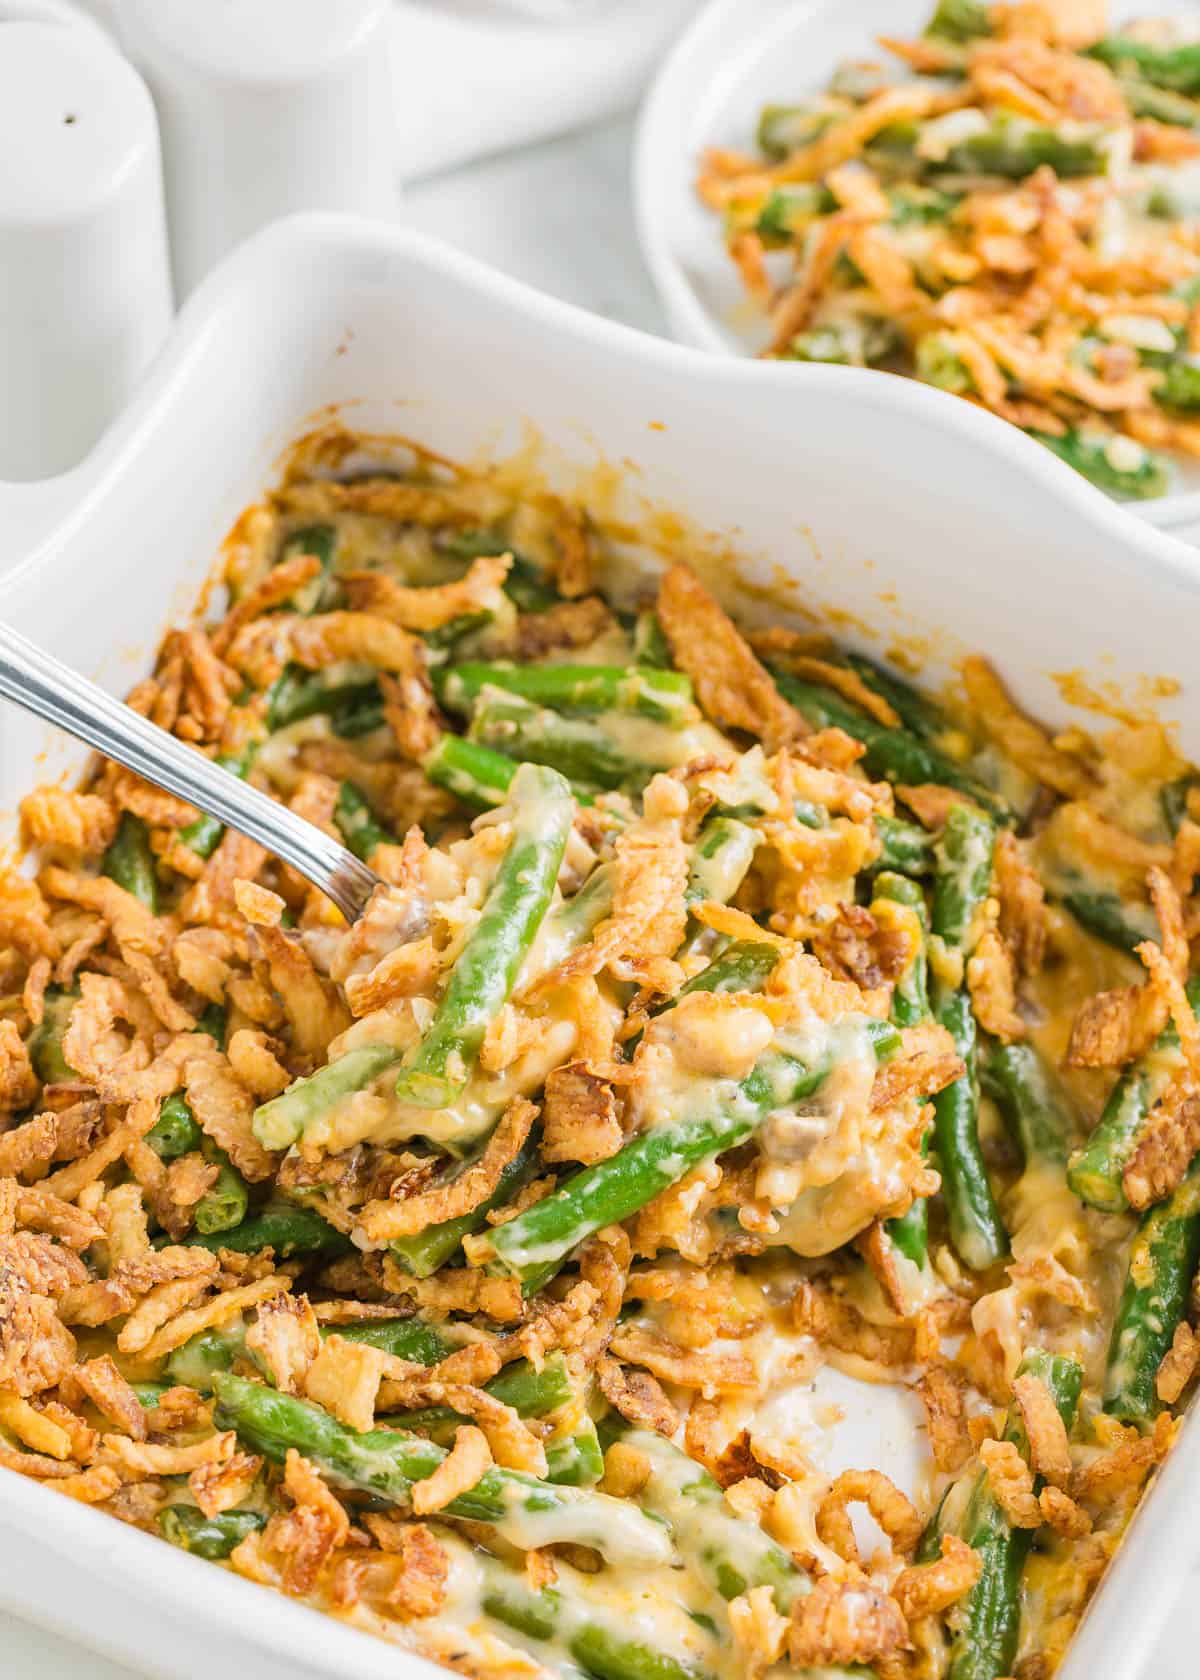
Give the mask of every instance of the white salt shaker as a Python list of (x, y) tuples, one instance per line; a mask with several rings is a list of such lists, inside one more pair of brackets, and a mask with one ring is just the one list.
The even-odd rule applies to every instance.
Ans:
[[(35, 0), (0, 0), (0, 479), (31, 480), (64, 471), (79, 461), (125, 402), (170, 325), (171, 301), (157, 129), (153, 105), (142, 81), (96, 27), (72, 18), (70, 8)], [(33, 16), (47, 21), (13, 21)]]
[(394, 125), (389, 72), (390, 0), (118, 0), (116, 11), (121, 42), (149, 84), (157, 107), (162, 137), (174, 276), (181, 300), (226, 252), (265, 223), (293, 211), (320, 209), (382, 215), (394, 208)]

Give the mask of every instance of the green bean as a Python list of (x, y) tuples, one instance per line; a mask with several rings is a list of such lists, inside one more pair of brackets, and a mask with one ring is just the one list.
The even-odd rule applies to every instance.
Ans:
[(833, 121), (836, 108), (816, 104), (789, 106), (769, 104), (762, 108), (757, 129), (757, 139), (760, 150), (771, 160), (780, 161), (818, 137)]
[(932, 837), (919, 826), (897, 818), (877, 813), (874, 818), (874, 825), (881, 844), (880, 854), (869, 867), (873, 869), (917, 876), (931, 873), (934, 865), (934, 847)]
[[(976, 1061), (977, 1026), (965, 983), (954, 987), (944, 983), (937, 985), (934, 1002), (934, 1017), (948, 1030), (965, 1065), (964, 1074), (934, 1097), (934, 1138), (951, 1241), (962, 1259), (975, 1270), (984, 1271), (1008, 1252), (1007, 1237), (990, 1184), (978, 1136), (979, 1100)], [(931, 914), (932, 931), (948, 953), (965, 960), (971, 955), (978, 915), (990, 889), (995, 830), (989, 818), (971, 807), (958, 804), (951, 809), (937, 849), (938, 864)]]
[[(409, 1273), (418, 1278), (430, 1277), (460, 1250), (463, 1239), (486, 1226), (488, 1213), (507, 1204), (537, 1173), (540, 1157), (532, 1135), (518, 1154), (503, 1168), (494, 1192), (470, 1212), (433, 1224), (416, 1234), (396, 1239), (389, 1244), (390, 1251)], [(478, 1158), (480, 1151), (461, 1165), (460, 1172), (467, 1170)]]
[(591, 719), (565, 716), (504, 690), (490, 687), (483, 690), (473, 712), (467, 739), (499, 751), (508, 751), (529, 763), (549, 766), (572, 781), (600, 789), (617, 789), (627, 785), (642, 787), (656, 767), (631, 757)]
[(674, 661), (670, 646), (657, 614), (653, 609), (647, 608), (637, 614), (633, 635), (633, 657), (638, 666), (667, 671), (674, 670)]
[[(525, 1418), (542, 1418), (566, 1405), (573, 1397), (571, 1378), (562, 1353), (555, 1353), (548, 1356), (540, 1372), (526, 1359), (516, 1361), (485, 1385), (486, 1392)], [(454, 1426), (469, 1420), (448, 1406), (430, 1406), (387, 1416), (379, 1418), (380, 1425), (431, 1434), (433, 1439), (452, 1438)]]
[(433, 680), (438, 699), (449, 710), (470, 716), (487, 688), (496, 688), (518, 696), (538, 706), (569, 714), (595, 715), (608, 713), (641, 715), (676, 727), (696, 720), (691, 680), (680, 672), (662, 669), (597, 665), (565, 664), (520, 666), (479, 662), (448, 665), (435, 672)]
[(1187, 360), (1179, 359), (1166, 363), (1162, 379), (1154, 391), (1155, 400), (1163, 406), (1181, 410), (1193, 410), (1200, 407), (1200, 367)]
[(205, 1137), (200, 1144), (206, 1160), (218, 1168), (218, 1177), (197, 1203), (194, 1210), (194, 1224), (196, 1232), (203, 1237), (227, 1233), (242, 1225), (246, 1218), (249, 1205), (249, 1189), (243, 1177), (231, 1163), (226, 1153)]
[(1109, 130), (1091, 130), (1069, 135), (1057, 128), (1039, 126), (1023, 118), (1003, 112), (992, 117), (987, 128), (954, 142), (934, 167), (939, 172), (954, 174), (989, 174), (1012, 180), (1022, 180), (1047, 165), (1062, 179), (1107, 175), (1110, 169)]
[(516, 760), (487, 746), (448, 733), (442, 735), (421, 763), (427, 777), (465, 803), (483, 809), (503, 804), (518, 766)]
[(161, 1160), (167, 1163), (200, 1148), (204, 1136), (184, 1095), (179, 1091), (166, 1098), (161, 1107), (158, 1121), (146, 1135), (145, 1141)]
[[(1027, 434), (1042, 444), (1095, 485), (1119, 497), (1138, 500), (1155, 498), (1166, 493), (1170, 484), (1170, 468), (1162, 457), (1125, 438), (1115, 439), (1102, 434), (1092, 437), (1079, 430), (1071, 430), (1059, 437), (1029, 428)], [(1114, 465), (1115, 445), (1119, 442), (1121, 452)], [(1127, 454), (1132, 464), (1123, 464)]]
[(907, 731), (888, 728), (860, 712), (825, 687), (800, 681), (784, 672), (773, 670), (774, 679), (784, 697), (794, 704), (815, 728), (840, 727), (866, 747), (862, 762), (869, 775), (889, 778), (907, 786), (933, 782), (961, 791), (1000, 820), (1009, 821), (1012, 814), (1003, 800), (941, 751)]
[(548, 1587), (533, 1590), (520, 1575), (490, 1558), (485, 1563), (486, 1583), (481, 1605), (487, 1615), (536, 1644), (552, 1642), (557, 1649), (564, 1647), (583, 1673), (597, 1680), (711, 1680), (710, 1676), (685, 1656), (676, 1657), (662, 1648), (659, 1638), (650, 1643), (615, 1630), (600, 1612), (588, 1609), (586, 1576), (568, 1593)]
[(1200, 773), (1189, 771), (1179, 778), (1162, 786), (1159, 793), (1159, 802), (1164, 822), (1172, 839), (1176, 836), (1183, 822), (1188, 816), (1188, 797), (1192, 789), (1200, 786)]
[(939, 38), (955, 43), (962, 43), (991, 34), (989, 7), (984, 0), (939, 0), (924, 32), (926, 36)]
[[(405, 1431), (381, 1429), (360, 1432), (340, 1424), (322, 1408), (228, 1373), (214, 1376), (216, 1427), (235, 1429), (243, 1444), (279, 1463), (293, 1447), (323, 1471), (334, 1484), (374, 1494), (403, 1509), (409, 1508), (412, 1484), (431, 1475), (446, 1457), (445, 1448)], [(627, 1501), (588, 1491), (558, 1487), (520, 1472), (491, 1468), (473, 1488), (448, 1503), (445, 1514), (495, 1525), (499, 1534), (519, 1545), (541, 1543), (530, 1538), (533, 1533), (552, 1534), (555, 1540), (591, 1546), (623, 1566), (667, 1563), (673, 1550), (668, 1532)]]
[(102, 872), (156, 915), (158, 908), (158, 885), (155, 861), (149, 842), (149, 833), (145, 822), (128, 811), (123, 811), (113, 840), (105, 852), (101, 864)]
[(158, 1512), (156, 1522), (162, 1536), (170, 1543), (196, 1556), (209, 1560), (226, 1560), (242, 1540), (266, 1526), (266, 1514), (251, 1510), (231, 1510), (209, 1517), (197, 1507), (179, 1504), (167, 1506)]
[[(1119, 87), (1133, 117), (1149, 118), (1187, 129), (1200, 128), (1200, 102), (1167, 89), (1158, 88), (1139, 75), (1126, 73), (1118, 75)], [(1183, 212), (1172, 210), (1169, 219), (1183, 219)]]
[(688, 906), (707, 900), (727, 904), (742, 883), (749, 869), (760, 837), (757, 831), (735, 818), (718, 815), (708, 819), (698, 836), (693, 850), (685, 896)]
[(578, 1487), (591, 1487), (603, 1477), (604, 1461), (596, 1424), (586, 1415), (571, 1433), (549, 1440), (545, 1443), (548, 1469), (546, 1479), (559, 1485)]
[[(1145, 1120), (1183, 1064), (1174, 1023), (1168, 1023), (1150, 1050), (1124, 1072), (1113, 1087), (1098, 1122), (1086, 1142), (1069, 1157), (1067, 1183), (1083, 1202), (1103, 1212), (1123, 1212), (1129, 1207), (1121, 1179)], [(1187, 981), (1186, 992), (1193, 1008), (1200, 1008), (1200, 975)]]
[(439, 533), (436, 541), (440, 550), (462, 560), (469, 560), (484, 556), (496, 556), (508, 553), (513, 555), (513, 562), (503, 587), (505, 593), (521, 612), (535, 614), (556, 605), (562, 598), (556, 588), (546, 579), (542, 568), (517, 551), (501, 532), (487, 528)]
[(327, 591), (337, 546), (338, 536), (335, 526), (323, 523), (308, 526), (291, 532), (283, 543), (280, 554), (280, 561), (300, 555), (314, 556), (320, 563), (320, 572), (295, 592), (291, 599), (295, 611), (307, 616), (317, 611)]
[(1189, 95), (1200, 95), (1200, 45), (1188, 43), (1176, 46), (1154, 45), (1131, 36), (1117, 35), (1103, 39), (1086, 49), (1089, 55), (1099, 59), (1114, 69), (1131, 70), (1151, 85)]
[(888, 321), (870, 316), (855, 321), (814, 328), (794, 334), (777, 354), (780, 359), (802, 362), (863, 367), (878, 365), (899, 350), (901, 342), (897, 329)]
[(577, 1245), (603, 1226), (622, 1222), (701, 1162), (745, 1142), (771, 1112), (812, 1094), (828, 1077), (833, 1065), (833, 1053), (810, 1067), (787, 1055), (768, 1052), (740, 1085), (726, 1080), (709, 1090), (704, 1108), (634, 1136), (614, 1155), (571, 1176), (558, 1189), (491, 1232), (490, 1246), (498, 1264), (521, 1280), (528, 1293), (542, 1284)]
[(925, 226), (947, 223), (965, 196), (918, 183), (901, 182), (886, 191), (891, 208), (888, 225), (900, 229), (912, 226)]
[(355, 675), (349, 677), (335, 672), (311, 671), (290, 663), (268, 691), (267, 724), (269, 731), (275, 732), (313, 716), (328, 715), (333, 732), (344, 737), (354, 737), (368, 732), (383, 720), (382, 696), (377, 677), (369, 666), (355, 667)]
[(955, 395), (960, 395), (975, 390), (973, 377), (960, 352), (960, 341), (951, 332), (936, 331), (923, 334), (917, 339), (914, 351), (914, 372), (919, 380)]
[(974, 924), (989, 894), (996, 834), (994, 826), (985, 815), (959, 803), (951, 808), (936, 850), (937, 869), (932, 906), (932, 930), (947, 948), (969, 956), (975, 943)]
[(637, 1496), (647, 1510), (671, 1526), (685, 1560), (697, 1568), (703, 1579), (728, 1601), (758, 1586), (770, 1586), (780, 1611), (788, 1611), (796, 1597), (809, 1589), (807, 1579), (786, 1550), (767, 1536), (757, 1523), (735, 1515), (716, 1479), (677, 1447), (651, 1431), (637, 1429), (620, 1433), (651, 1465), (651, 1476)]
[(148, 1382), (131, 1383), (130, 1386), (139, 1404), (146, 1410), (153, 1410), (159, 1403), (163, 1394), (168, 1391), (168, 1385), (164, 1383)]
[(62, 1046), (63, 1037), (68, 1027), (71, 1012), (79, 994), (76, 989), (47, 988), (44, 999), (42, 1020), (30, 1033), (26, 1047), (33, 1070), (43, 1084), (65, 1083), (77, 1079), (77, 1073), (66, 1062)]
[[(918, 1025), (930, 1018), (927, 950), (928, 916), (924, 893), (919, 885), (902, 874), (883, 871), (875, 879), (872, 912), (887, 919), (889, 905), (898, 904), (913, 912), (917, 921), (918, 940), (912, 960), (893, 986), (891, 1018), (901, 1028)], [(914, 1264), (923, 1268), (928, 1259), (928, 1198), (916, 1196), (906, 1213), (886, 1222), (886, 1232), (893, 1245)], [(922, 1154), (928, 1153), (929, 1136), (927, 1131), (922, 1141)]]
[(231, 1228), (219, 1229), (209, 1234), (197, 1230), (182, 1240), (188, 1245), (203, 1247), (215, 1252), (225, 1249), (238, 1253), (257, 1253), (268, 1248), (273, 1250), (277, 1260), (316, 1254), (328, 1256), (351, 1250), (351, 1242), (311, 1208), (280, 1202), (266, 1206), (244, 1218)]
[(1030, 1044), (990, 1044), (981, 1061), (981, 1083), (986, 1094), (994, 1100), (1020, 1145), (1026, 1169), (1040, 1162), (1060, 1168), (1065, 1167), (1071, 1138), (1076, 1128), (1070, 1101), (1045, 1061)]
[(772, 189), (765, 200), (754, 223), (754, 230), (768, 248), (779, 248), (790, 244), (817, 218), (828, 214), (837, 209), (837, 200), (827, 187), (819, 183), (781, 183)]
[(884, 870), (875, 877), (872, 910), (879, 903), (881, 917), (889, 914), (882, 906), (898, 904), (914, 912), (918, 926), (918, 940), (911, 964), (897, 979), (893, 987), (891, 1015), (896, 1025), (903, 1028), (916, 1025), (930, 1018), (926, 940), (928, 932), (928, 916), (923, 889), (905, 875)]
[(295, 1081), (281, 1095), (258, 1107), (253, 1115), (253, 1130), (258, 1141), (269, 1150), (286, 1149), (298, 1140), (312, 1122), (356, 1092), (364, 1088), (383, 1072), (400, 1061), (403, 1051), (389, 1044), (375, 1044), (348, 1051), (307, 1078)]
[(1061, 902), (1087, 931), (1113, 947), (1133, 954), (1138, 944), (1148, 940), (1157, 942), (1161, 935), (1156, 916), (1149, 907), (1127, 904), (1117, 893), (1099, 888), (1088, 887), (1067, 891), (1061, 895)]
[[(225, 831), (225, 826), (217, 819), (202, 813), (197, 819), (180, 830), (179, 840), (200, 857), (207, 860), (215, 851)], [(218, 754), (215, 759), (216, 765), (240, 779), (245, 780), (253, 764), (258, 743), (249, 744), (236, 753)]]
[(458, 958), (428, 1030), (400, 1073), (396, 1090), (401, 1100), (431, 1108), (444, 1107), (461, 1095), (474, 1066), (488, 1025), (507, 999), (549, 906), (575, 810), (568, 785), (554, 771), (524, 763), (514, 777), (510, 792), (512, 834), (477, 923)]
[(334, 820), (348, 848), (366, 863), (378, 846), (395, 843), (394, 838), (377, 823), (368, 800), (359, 788), (349, 781), (342, 781), (334, 811)]
[[(237, 1359), (249, 1358), (245, 1324), (241, 1321), (198, 1333), (167, 1357), (163, 1372), (172, 1384), (188, 1386), (204, 1394), (211, 1393), (215, 1374), (230, 1370)], [(338, 1335), (344, 1340), (365, 1343), (397, 1357), (427, 1366), (435, 1364), (451, 1351), (451, 1346), (436, 1329), (416, 1319), (369, 1319), (325, 1327), (321, 1336)]]
[[(992, 1490), (986, 1470), (976, 1480), (962, 1523), (962, 1537), (980, 1556), (983, 1568), (979, 1579), (954, 1612), (947, 1680), (996, 1680), (1013, 1672), (1020, 1629), (1021, 1580), (1035, 1530), (1011, 1526)], [(1028, 1349), (1019, 1368), (1020, 1374), (1032, 1374), (1045, 1383), (1069, 1432), (1073, 1424), (1082, 1382), (1082, 1368), (1072, 1359)], [(1016, 1406), (1012, 1407), (1004, 1437), (1028, 1458), (1030, 1446)], [(1035, 1490), (1042, 1485), (1040, 1477), (1035, 1480)]]
[(1147, 1428), (1160, 1410), (1156, 1389), (1157, 1372), (1185, 1312), (1200, 1253), (1200, 1160), (1194, 1160), (1187, 1174), (1168, 1199), (1144, 1212), (1130, 1251), (1125, 1283), (1114, 1321), (1109, 1347), (1103, 1409), (1125, 1423)]
[(846, 662), (870, 689), (888, 702), (900, 718), (904, 728), (923, 739), (934, 741), (947, 732), (948, 721), (942, 709), (919, 690), (881, 665), (863, 655), (851, 652), (846, 655)]

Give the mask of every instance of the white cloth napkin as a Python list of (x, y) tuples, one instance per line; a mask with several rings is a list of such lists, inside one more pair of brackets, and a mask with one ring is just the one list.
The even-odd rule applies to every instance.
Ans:
[(561, 6), (556, 21), (544, 21), (488, 0), (396, 0), (393, 43), (398, 135), (397, 170), (404, 181), (444, 171), (477, 157), (530, 143), (583, 125), (633, 105), (658, 60), (680, 35), (696, 9), (697, 0), (609, 0), (603, 4)]

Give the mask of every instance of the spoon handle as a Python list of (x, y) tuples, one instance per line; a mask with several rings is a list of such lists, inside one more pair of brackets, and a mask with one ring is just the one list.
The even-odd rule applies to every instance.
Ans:
[(0, 695), (58, 727), (154, 784), (196, 806), (200, 811), (256, 841), (294, 868), (333, 901), (350, 922), (357, 919), (379, 879), (368, 867), (321, 830), (167, 733), (9, 628), (0, 623)]

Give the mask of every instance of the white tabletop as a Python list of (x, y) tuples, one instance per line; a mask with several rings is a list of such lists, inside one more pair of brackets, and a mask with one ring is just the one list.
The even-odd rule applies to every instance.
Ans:
[[(456, 245), (526, 282), (589, 309), (650, 332), (666, 332), (664, 319), (638, 252), (628, 195), (631, 119), (620, 119), (569, 137), (482, 162), (410, 189), (404, 202), (404, 221)], [(0, 1612), (0, 1676), (10, 1680), (141, 1680), (132, 1672)], [(1180, 1605), (1147, 1672), (1157, 1680), (1191, 1680), (1196, 1671), (1194, 1652), (1200, 1644), (1200, 1594), (1197, 1590)]]

